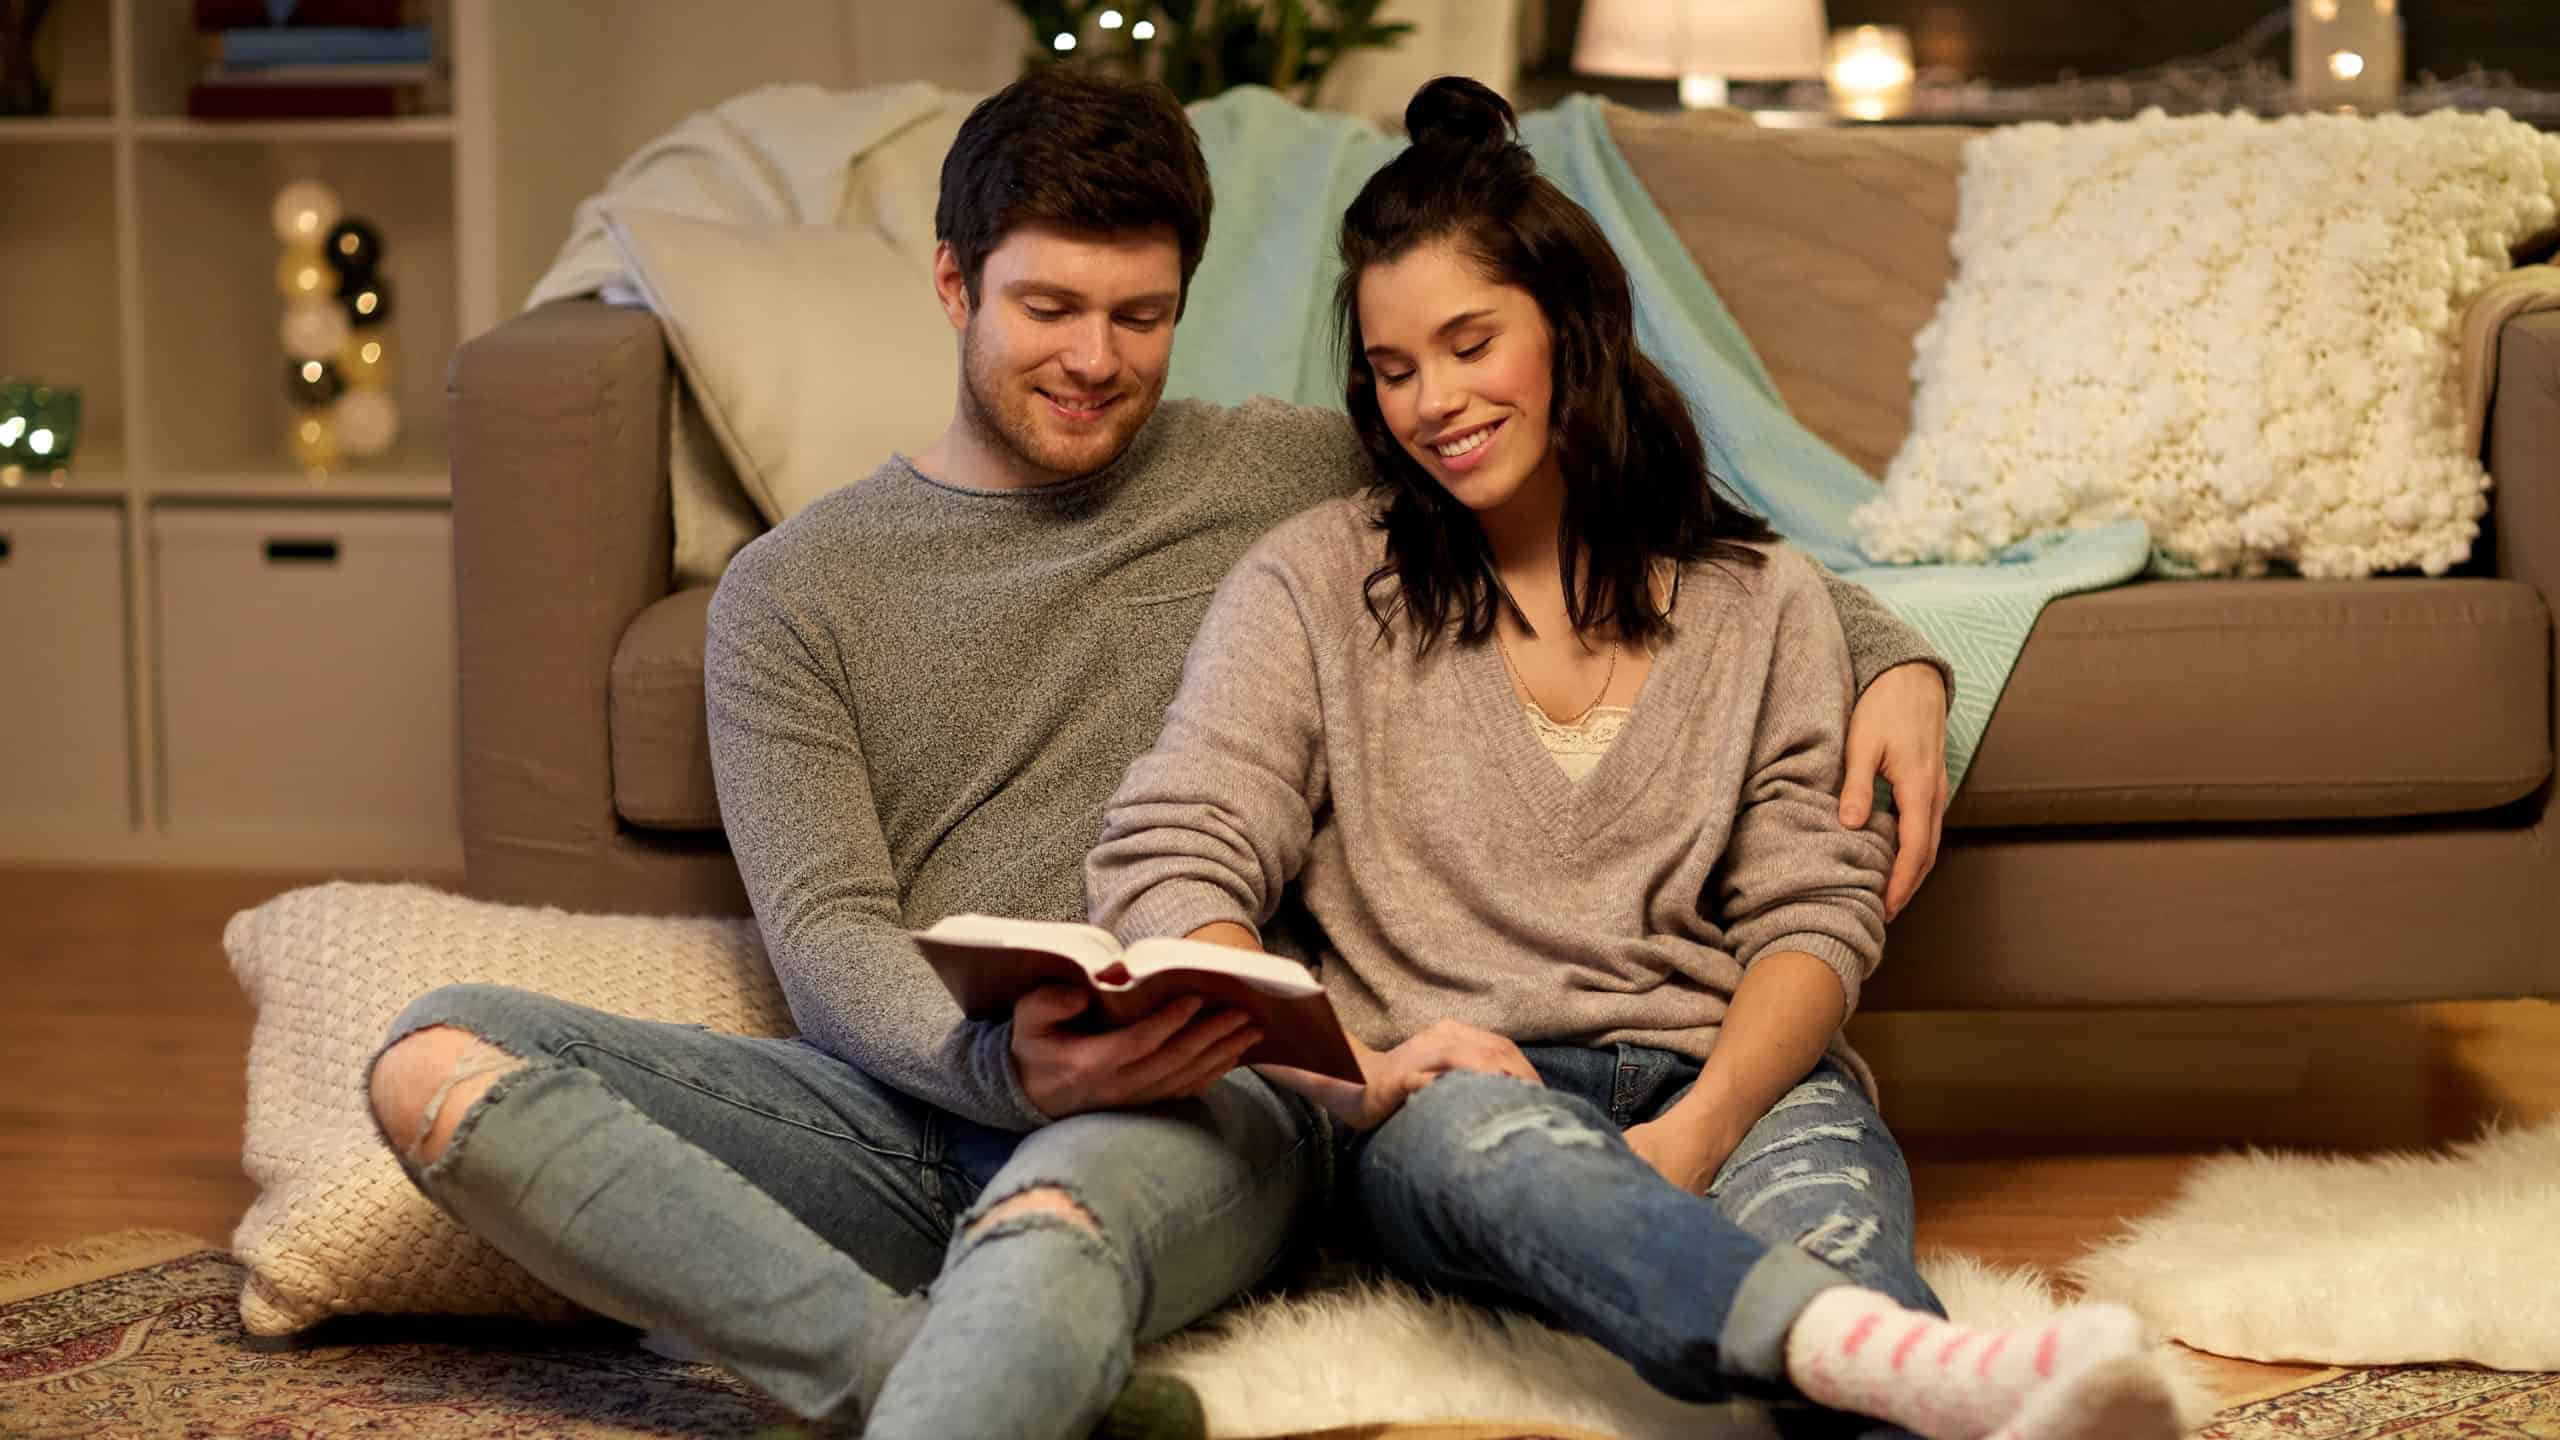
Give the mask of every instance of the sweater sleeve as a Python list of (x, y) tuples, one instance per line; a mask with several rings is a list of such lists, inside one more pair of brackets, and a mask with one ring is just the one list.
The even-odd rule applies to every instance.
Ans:
[(1907, 663), (1925, 663), (1938, 670), (1951, 705), (1956, 681), (1951, 667), (1917, 631), (1905, 623), (1863, 586), (1832, 573), (1815, 562), (1844, 637), (1854, 675), (1855, 696), (1862, 698), (1871, 684), (1886, 671)]
[(1217, 592), (1188, 655), (1182, 682), (1155, 747), (1134, 763), (1106, 810), (1102, 837), (1086, 862), (1090, 918), (1125, 940), (1185, 934), (1220, 920), (1242, 924), (1260, 934), (1305, 860), (1327, 788), (1314, 643), (1297, 591), (1268, 543), (1248, 554)]
[(726, 573), (711, 605), (705, 667), (710, 748), (724, 825), (764, 937), (768, 957), (800, 1033), (810, 1044), (886, 1084), (960, 1116), (1003, 1129), (1028, 1130), (1048, 1121), (1022, 1090), (1010, 1057), (1010, 1025), (967, 1021), (928, 966), (904, 926), (904, 906), (875, 807), (854, 704), (832, 677), (833, 640), (817, 622), (798, 613), (749, 547)]
[(1745, 970), (1763, 955), (1792, 951), (1811, 954), (1834, 969), (1853, 1013), (1864, 981), (1880, 962), (1885, 931), (1883, 897), (1892, 862), (1891, 817), (1878, 814), (1857, 830), (1839, 824), (1837, 786), (1842, 770), (1853, 679), (1844, 640), (1810, 575), (1787, 576), (1778, 569), (1797, 557), (1780, 555), (1765, 576), (1782, 591), (1776, 637), (1731, 840), (1710, 881), (1728, 948)]

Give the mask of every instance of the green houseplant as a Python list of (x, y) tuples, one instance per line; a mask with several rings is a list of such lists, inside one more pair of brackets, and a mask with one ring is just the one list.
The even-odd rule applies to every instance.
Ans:
[(1015, 7), (1030, 24), (1034, 43), (1027, 64), (1074, 58), (1155, 77), (1186, 104), (1210, 97), (1238, 84), (1259, 84), (1309, 104), (1327, 73), (1343, 56), (1361, 48), (1393, 48), (1414, 26), (1377, 20), (1386, 0), (1014, 0)]

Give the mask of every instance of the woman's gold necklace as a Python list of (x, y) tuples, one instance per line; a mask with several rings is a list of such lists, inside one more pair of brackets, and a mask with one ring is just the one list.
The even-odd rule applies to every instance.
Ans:
[(1527, 701), (1552, 723), (1568, 729), (1580, 726), (1605, 698), (1613, 681), (1621, 647), (1621, 641), (1612, 640), (1608, 666), (1601, 689), (1586, 706), (1569, 720), (1559, 720), (1546, 712), (1517, 666), (1497, 623), (1495, 627), (1496, 638), (1506, 669)]

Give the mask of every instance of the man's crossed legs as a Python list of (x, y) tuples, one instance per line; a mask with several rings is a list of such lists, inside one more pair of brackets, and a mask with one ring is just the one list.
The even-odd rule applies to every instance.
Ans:
[(450, 986), (418, 999), (398, 1017), (367, 1075), (382, 1136), (422, 1192), (547, 1285), (606, 1317), (682, 1339), (808, 1418), (866, 1417), (868, 1435), (1084, 1436), (1127, 1379), (1133, 1347), (1176, 1330), (1270, 1273), (1324, 1182), (1328, 1153), (1309, 1107), (1240, 1069), (1200, 1100), (1071, 1117), (1023, 1135), (949, 1116), (797, 1040), (730, 1037), (696, 1026), (640, 1021), (501, 986)]

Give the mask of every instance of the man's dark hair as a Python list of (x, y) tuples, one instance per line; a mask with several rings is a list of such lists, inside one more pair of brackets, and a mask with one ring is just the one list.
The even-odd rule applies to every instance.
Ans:
[(1681, 392), (1638, 347), (1628, 274), (1595, 221), (1538, 171), (1507, 102), (1474, 80), (1442, 76), (1417, 91), (1404, 116), (1412, 145), (1372, 177), (1346, 213), (1340, 232), (1341, 274), (1335, 296), (1336, 334), (1346, 356), (1346, 408), (1376, 471), (1388, 560), (1367, 579), (1368, 607), (1384, 638), (1390, 621), (1378, 590), (1393, 579), (1420, 649), (1428, 651), (1453, 620), (1459, 639), (1472, 644), (1492, 632), (1500, 606), (1527, 625), (1496, 576), (1489, 546), (1474, 516), (1409, 456), (1382, 415), (1359, 321), (1357, 290), (1363, 271), (1441, 239), (1452, 239), (1489, 279), (1526, 290), (1537, 302), (1553, 335), (1550, 427), (1566, 489), (1559, 539), (1566, 606), (1573, 627), (1586, 634), (1613, 628), (1627, 639), (1652, 640), (1671, 628), (1648, 580), (1658, 560), (1701, 561), (1756, 569), (1764, 557), (1748, 545), (1778, 538), (1762, 520), (1716, 489), (1701, 434)]
[(1171, 92), (1153, 81), (1123, 78), (1072, 64), (1045, 62), (975, 106), (960, 128), (943, 162), (935, 221), (937, 239), (951, 244), (973, 305), (977, 303), (984, 260), (1017, 225), (1045, 222), (1109, 232), (1170, 226), (1178, 239), (1184, 297), (1208, 240), (1212, 206), (1211, 182), (1196, 132)]

